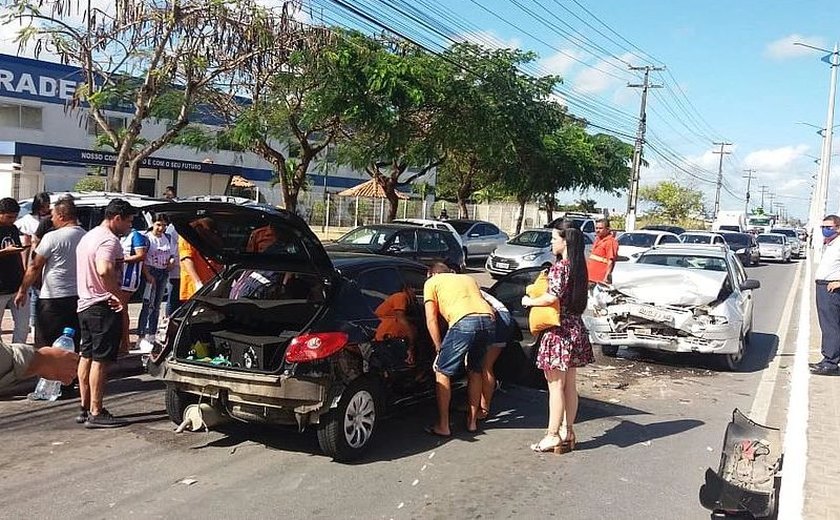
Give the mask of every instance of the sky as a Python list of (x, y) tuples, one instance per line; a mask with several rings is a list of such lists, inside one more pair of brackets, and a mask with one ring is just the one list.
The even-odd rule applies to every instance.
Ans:
[[(733, 143), (725, 148), (720, 210), (735, 210), (745, 208), (746, 169), (756, 170), (751, 181), (751, 208), (761, 201), (761, 186), (765, 187), (765, 207), (776, 201), (792, 216), (805, 219), (822, 141), (816, 130), (825, 127), (831, 66), (819, 60), (827, 53), (793, 45), (797, 41), (828, 49), (840, 40), (840, 2), (825, 0), (786, 1), (752, 0), (691, 2), (663, 0), (343, 0), (358, 11), (352, 15), (335, 0), (305, 0), (304, 20), (318, 20), (374, 31), (387, 26), (436, 50), (454, 41), (469, 40), (489, 46), (515, 47), (536, 52), (540, 58), (527, 72), (535, 74), (559, 74), (564, 80), (555, 95), (576, 115), (611, 131), (630, 143), (636, 132), (640, 102), (640, 89), (627, 87), (628, 82), (641, 83), (641, 76), (626, 69), (628, 65), (666, 66), (666, 71), (651, 73), (651, 83), (663, 85), (648, 94), (646, 161), (650, 164), (641, 171), (642, 186), (668, 179), (702, 191), (709, 210), (714, 204), (720, 147), (712, 142)], [(627, 197), (594, 192), (563, 194), (563, 202), (592, 197), (600, 206), (624, 211)], [(840, 154), (832, 161), (827, 211), (840, 211)], [(17, 53), (9, 27), (0, 27), (0, 52)], [(834, 135), (834, 153), (840, 153), (840, 135)], [(260, 0), (270, 6), (273, 0)]]

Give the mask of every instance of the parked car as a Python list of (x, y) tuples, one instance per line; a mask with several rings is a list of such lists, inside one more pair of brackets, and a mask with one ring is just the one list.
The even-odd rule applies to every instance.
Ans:
[(760, 287), (758, 280), (749, 279), (743, 267), (730, 249), (718, 246), (669, 246), (652, 248), (641, 254), (634, 264), (618, 264), (613, 272), (611, 285), (598, 285), (593, 291), (593, 318), (588, 322), (592, 343), (601, 345), (604, 355), (614, 356), (621, 345), (676, 352), (696, 352), (715, 355), (724, 368), (735, 371), (739, 368), (752, 332), (753, 314), (752, 291)]
[(782, 262), (791, 262), (792, 250), (790, 243), (785, 235), (778, 233), (762, 233), (756, 236), (756, 241), (759, 246), (761, 259), (775, 260)]
[(554, 228), (558, 225), (566, 221), (570, 222), (572, 227), (578, 229), (589, 236), (594, 240), (595, 226), (595, 219), (587, 213), (566, 212), (561, 216), (554, 219), (544, 227), (549, 228)]
[(381, 224), (360, 226), (350, 231), (332, 243), (325, 244), (325, 248), (329, 251), (364, 252), (396, 256), (421, 262), (427, 265), (439, 261), (444, 263), (457, 272), (464, 272), (466, 268), (463, 250), (451, 232), (443, 230), (424, 228), (407, 224)]
[[(165, 200), (142, 195), (113, 192), (50, 192), (50, 203), (53, 204), (64, 196), (72, 196), (76, 207), (79, 225), (87, 231), (103, 222), (105, 208), (112, 199), (119, 198), (127, 201), (134, 207), (140, 210), (153, 205), (161, 204)], [(151, 224), (151, 218), (149, 214), (141, 211), (136, 215), (132, 228), (145, 231)], [(32, 198), (20, 202), (21, 209), (19, 215), (22, 216), (30, 212)]]
[(760, 249), (758, 244), (754, 235), (750, 233), (722, 232), (720, 234), (724, 239), (729, 248), (733, 251), (744, 266), (747, 267), (754, 265), (758, 265), (760, 261)]
[(478, 220), (456, 219), (446, 220), (456, 231), (460, 235), (465, 257), (487, 257), (495, 248), (504, 243), (509, 239), (508, 235), (502, 231), (493, 223)]
[(444, 221), (432, 219), (412, 218), (408, 218), (404, 219), (394, 219), (391, 223), (417, 225), (423, 227), (445, 230), (451, 232), (461, 246), (463, 247), (461, 236), (448, 221)]
[[(552, 265), (556, 258), (550, 247), (552, 229), (527, 229), (494, 250), (487, 259), (484, 267), (494, 279), (522, 268), (539, 266), (548, 267)], [(583, 234), (585, 245), (585, 258), (589, 256), (593, 243), (589, 235)]]
[(788, 237), (788, 241), (790, 244), (792, 257), (801, 258), (805, 256), (805, 244), (799, 238), (799, 234), (795, 229), (789, 228), (772, 228), (770, 232), (782, 234)]
[[(432, 364), (435, 352), (425, 325), (423, 293), (427, 267), (407, 259), (357, 253), (327, 252), (302, 219), (283, 210), (208, 203), (172, 203), (155, 209), (167, 213), (178, 231), (204, 255), (223, 264), (225, 268), (176, 312), (156, 338), (148, 372), (166, 383), (165, 405), (171, 421), (181, 423), (188, 405), (200, 402), (213, 408), (221, 420), (233, 418), (248, 423), (269, 423), (316, 429), (320, 449), (338, 461), (357, 459), (369, 447), (388, 408), (405, 406), (434, 395)], [(545, 384), (533, 363), (533, 339), (525, 352), (513, 339), (500, 357), (497, 367), (498, 378), (519, 384)], [(377, 316), (377, 309), (393, 296), (407, 299), (406, 322), (394, 323)], [(190, 223), (203, 218), (213, 219), (215, 232), (208, 233)], [(414, 348), (415, 364), (406, 363), (408, 348)], [(254, 247), (256, 235), (262, 237), (259, 249)], [(264, 238), (275, 237), (273, 244)]]
[(680, 241), (677, 235), (668, 231), (648, 230), (640, 230), (622, 233), (617, 239), (619, 260), (624, 259), (634, 260), (643, 252), (656, 245), (665, 244), (678, 244)]
[(644, 230), (661, 231), (666, 231), (674, 234), (679, 235), (686, 232), (684, 228), (674, 225), (647, 225), (640, 229)]
[(710, 245), (710, 244), (717, 245), (724, 245), (725, 243), (723, 237), (718, 233), (703, 231), (687, 231), (679, 235), (679, 241), (684, 244), (691, 245), (689, 244)]

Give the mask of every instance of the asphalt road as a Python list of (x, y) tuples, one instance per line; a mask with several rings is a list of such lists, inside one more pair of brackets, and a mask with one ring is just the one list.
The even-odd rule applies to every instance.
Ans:
[[(469, 435), (456, 423), (454, 439), (444, 441), (421, 432), (435, 415), (432, 401), (401, 410), (382, 422), (374, 445), (365, 460), (344, 466), (320, 454), (314, 433), (235, 423), (209, 433), (174, 434), (164, 411), (162, 385), (143, 374), (111, 381), (106, 406), (133, 423), (121, 429), (89, 431), (74, 423), (77, 402), (32, 403), (19, 396), (0, 399), (0, 518), (121, 518), (390, 518), (459, 519), (476, 518), (675, 519), (710, 518), (696, 497), (707, 467), (717, 468), (724, 430), (734, 407), (749, 411), (763, 369), (779, 344), (776, 333), (797, 265), (792, 265), (764, 264), (747, 270), (763, 284), (756, 294), (755, 339), (748, 353), (747, 372), (719, 373), (701, 356), (652, 355), (621, 351), (618, 359), (603, 359), (579, 373), (581, 402), (577, 428), (578, 449), (570, 455), (532, 454), (527, 445), (540, 439), (546, 422), (546, 397), (542, 392), (521, 388), (504, 388), (493, 403), (497, 413), (478, 435)], [(478, 275), (483, 285), (490, 285), (489, 277)]]

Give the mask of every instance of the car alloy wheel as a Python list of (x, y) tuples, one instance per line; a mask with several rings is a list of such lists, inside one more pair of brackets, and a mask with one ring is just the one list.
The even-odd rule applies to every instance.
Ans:
[(354, 380), (346, 387), (340, 390), (340, 398), (334, 408), (321, 417), (317, 433), (319, 444), (324, 453), (337, 461), (349, 461), (359, 458), (368, 447), (376, 433), (377, 421), (381, 416), (380, 393), (378, 383), (373, 379), (362, 376)]
[(366, 391), (358, 391), (351, 399), (344, 414), (344, 428), (345, 440), (350, 447), (356, 449), (360, 448), (366, 444), (372, 434), (376, 418), (376, 413), (374, 401), (372, 395)]

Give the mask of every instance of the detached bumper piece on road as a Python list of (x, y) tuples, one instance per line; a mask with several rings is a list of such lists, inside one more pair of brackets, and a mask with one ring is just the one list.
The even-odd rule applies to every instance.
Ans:
[(772, 428), (755, 423), (735, 408), (731, 422), (727, 427), (723, 444), (720, 465), (716, 472), (710, 468), (706, 471), (704, 485), (700, 487), (699, 497), (701, 504), (716, 516), (723, 517), (748, 513), (755, 518), (762, 518), (772, 516), (777, 506), (777, 495), (781, 477), (780, 473), (782, 465), (782, 441), (779, 429)]

